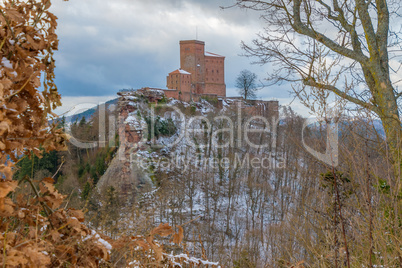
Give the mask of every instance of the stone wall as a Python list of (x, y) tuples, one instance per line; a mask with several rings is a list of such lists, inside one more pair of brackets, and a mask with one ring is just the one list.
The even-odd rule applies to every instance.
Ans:
[[(205, 56), (205, 69), (206, 67), (205, 75), (206, 73), (205, 80), (205, 86), (203, 94), (216, 94), (222, 97), (226, 97), (226, 89), (224, 71), (224, 65), (225, 57), (224, 57), (218, 55), (214, 56)], [(211, 53), (207, 53), (211, 55), (216, 55)]]

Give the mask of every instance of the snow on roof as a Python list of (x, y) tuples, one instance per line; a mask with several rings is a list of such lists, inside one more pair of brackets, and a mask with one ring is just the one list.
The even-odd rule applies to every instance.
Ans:
[(192, 74), (186, 71), (181, 69), (178, 69), (170, 73), (170, 74), (174, 73), (187, 74), (189, 75)]
[(216, 57), (220, 57), (224, 58), (225, 57), (214, 53), (209, 52), (205, 52), (205, 56)]

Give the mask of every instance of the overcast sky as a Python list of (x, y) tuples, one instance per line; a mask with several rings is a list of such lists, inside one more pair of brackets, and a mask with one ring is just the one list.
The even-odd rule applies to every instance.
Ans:
[[(63, 107), (57, 110), (58, 114), (79, 103), (105, 101), (116, 97), (116, 93), (119, 89), (128, 88), (155, 87), (166, 88), (166, 74), (180, 67), (179, 50), (179, 40), (199, 39), (205, 42), (206, 51), (226, 56), (225, 75), (228, 96), (238, 95), (234, 86), (235, 79), (241, 70), (248, 69), (257, 74), (262, 81), (270, 70), (270, 66), (251, 65), (252, 59), (241, 56), (240, 41), (250, 42), (263, 27), (259, 14), (252, 11), (235, 8), (223, 9), (219, 7), (232, 5), (235, 0), (115, 0), (111, 1), (101, 0), (71, 0), (67, 2), (55, 0), (51, 9), (58, 18), (59, 51), (55, 52), (56, 64), (56, 82), (62, 97)], [(258, 92), (258, 99), (277, 99), (283, 104), (288, 104), (291, 99), (289, 86), (270, 86)], [(303, 107), (296, 102), (291, 106), (297, 111), (303, 113)]]

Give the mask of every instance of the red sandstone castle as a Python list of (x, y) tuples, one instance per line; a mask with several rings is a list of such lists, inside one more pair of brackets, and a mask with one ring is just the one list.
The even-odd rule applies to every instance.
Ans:
[(193, 40), (188, 40), (184, 41), (180, 41), (180, 68), (170, 73), (167, 77), (167, 89), (163, 89), (166, 97), (171, 97), (185, 101), (197, 100), (201, 96), (222, 97), (226, 97), (226, 88), (224, 74), (224, 65), (225, 57), (223, 56), (205, 51), (205, 44), (203, 41)]
[[(205, 42), (197, 40), (180, 41), (180, 68), (170, 73), (167, 77), (167, 89), (145, 87), (141, 89), (135, 90), (137, 93), (142, 94), (147, 97), (150, 102), (157, 102), (165, 96), (168, 98), (174, 98), (186, 102), (195, 101), (199, 101), (201, 97), (209, 97), (217, 99), (216, 107), (222, 108), (223, 100), (228, 104), (234, 104), (238, 105), (249, 114), (278, 117), (279, 102), (276, 100), (265, 101), (261, 100), (247, 100), (247, 102), (241, 97), (226, 98), (226, 89), (224, 73), (224, 65), (225, 57), (205, 51)], [(119, 95), (123, 96), (125, 91), (124, 89)]]

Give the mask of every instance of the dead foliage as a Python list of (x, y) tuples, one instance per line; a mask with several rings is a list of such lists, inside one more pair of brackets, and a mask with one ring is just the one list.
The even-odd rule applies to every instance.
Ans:
[[(26, 195), (20, 194), (11, 199), (10, 194), (17, 186), (17, 182), (7, 182), (8, 187), (1, 189), (1, 196), (7, 196), (1, 199), (7, 207), (0, 210), (2, 218), (0, 225), (0, 232), (4, 234), (0, 239), (4, 250), (0, 256), (0, 263), (10, 267), (57, 267), (67, 264), (84, 267), (98, 267), (102, 262), (106, 263), (109, 257), (108, 243), (100, 239), (84, 223), (84, 214), (81, 210), (67, 209), (59, 206), (63, 203), (65, 197), (54, 190), (52, 178), (46, 178), (39, 182), (32, 181), (27, 178), (28, 183), (34, 188), (37, 194), (30, 198)], [(35, 183), (38, 183), (40, 191), (36, 189)]]
[(122, 237), (112, 243), (114, 250), (125, 252), (125, 257), (128, 267), (207, 267), (221, 267), (216, 263), (206, 260), (205, 256), (201, 259), (189, 256), (189, 255), (185, 248), (180, 248), (181, 253), (179, 254), (167, 253), (163, 244), (157, 241), (155, 236), (162, 238), (169, 237), (169, 242), (179, 245), (183, 242), (184, 234), (183, 226), (177, 226), (177, 233), (173, 227), (166, 223), (161, 223), (159, 226), (150, 231), (149, 235), (145, 237), (141, 236)]
[[(52, 178), (46, 178), (36, 183), (29, 178), (19, 182), (12, 180), (13, 168), (19, 156), (33, 152), (39, 156), (41, 146), (46, 150), (64, 149), (65, 135), (54, 125), (50, 125), (48, 120), (57, 117), (51, 111), (60, 105), (60, 96), (54, 83), (54, 74), (55, 62), (52, 55), (58, 46), (58, 40), (55, 31), (57, 25), (56, 16), (49, 11), (50, 1), (46, 0), (36, 1), (32, 0), (24, 1), (15, 0), (0, 2), (0, 57), (1, 61), (0, 80), (0, 234), (0, 242), (3, 246), (0, 261), (4, 267), (51, 267), (69, 265), (87, 267), (95, 267), (109, 259), (108, 247), (84, 225), (83, 211), (61, 208), (64, 197), (55, 190)], [(25, 183), (29, 184), (35, 195), (22, 194), (18, 195), (13, 192)], [(42, 85), (43, 91), (37, 90)]]

